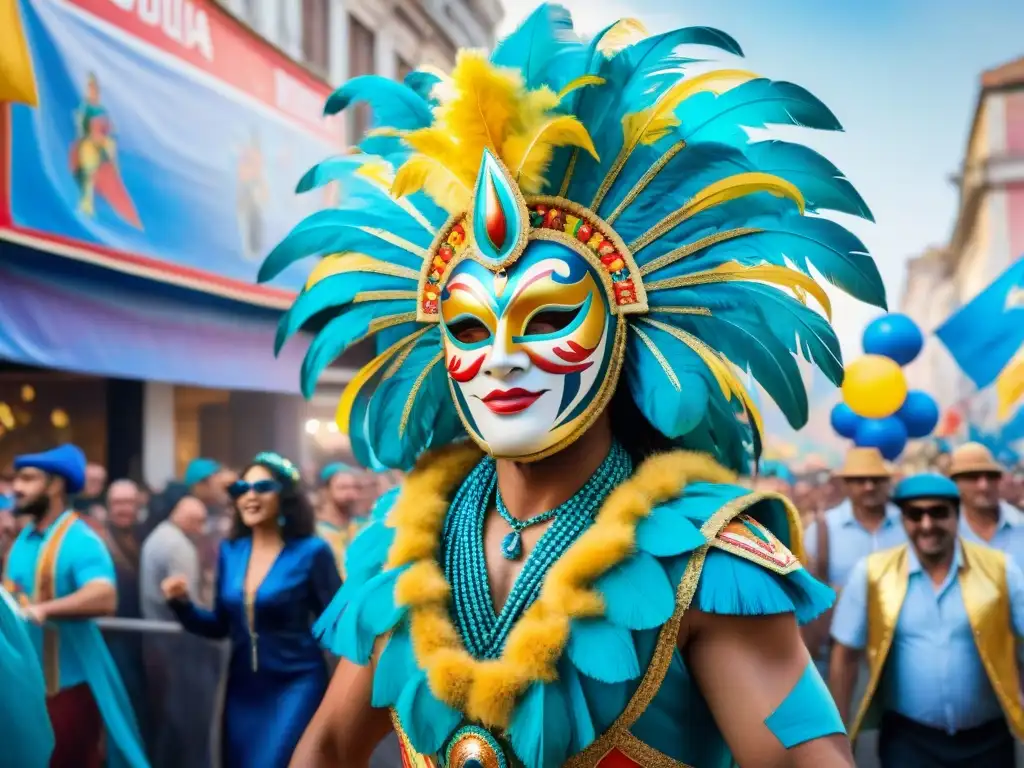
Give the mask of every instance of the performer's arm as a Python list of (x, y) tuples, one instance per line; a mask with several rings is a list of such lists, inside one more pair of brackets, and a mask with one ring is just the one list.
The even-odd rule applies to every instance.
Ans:
[(374, 749), (393, 727), (387, 710), (372, 708), (371, 699), (373, 676), (373, 664), (362, 667), (342, 658), (318, 710), (312, 719), (292, 756), (290, 768), (367, 768)]
[(829, 685), (833, 697), (845, 722), (849, 724), (854, 690), (867, 635), (867, 559), (861, 559), (854, 568), (845, 587), (840, 594), (833, 616), (831, 633), (834, 641), (830, 660)]
[(118, 597), (116, 586), (116, 574), (111, 556), (104, 543), (94, 534), (89, 532), (76, 542), (76, 550), (70, 564), (72, 580), (75, 591), (65, 596), (33, 606), (33, 618), (37, 620), (54, 620), (85, 619), (116, 614)]
[(341, 579), (333, 552), (327, 542), (318, 539), (319, 545), (315, 551), (310, 573), (310, 586), (314, 611), (318, 617), (331, 601), (341, 586)]
[(734, 616), (710, 614), (692, 610), (685, 619), (680, 639), (688, 665), (737, 763), (745, 768), (853, 768), (854, 764), (848, 739), (833, 702), (804, 645), (794, 615)]
[(187, 632), (211, 639), (223, 639), (229, 635), (230, 626), (227, 614), (222, 604), (221, 595), (224, 583), (224, 546), (222, 543), (218, 555), (217, 577), (218, 581), (214, 596), (214, 610), (207, 610), (195, 604), (191, 593), (181, 598), (169, 599), (167, 603)]

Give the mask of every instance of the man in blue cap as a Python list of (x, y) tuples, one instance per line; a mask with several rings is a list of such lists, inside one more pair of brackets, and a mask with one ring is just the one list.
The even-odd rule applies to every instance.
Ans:
[(320, 475), (321, 493), (317, 510), (317, 534), (331, 545), (340, 574), (345, 577), (344, 563), (345, 551), (365, 520), (356, 514), (357, 506), (363, 495), (358, 470), (342, 462), (335, 462), (325, 466)]
[(6, 565), (4, 586), (21, 606), (28, 633), (41, 662), (46, 688), (46, 704), (55, 739), (50, 768), (99, 768), (103, 762), (104, 728), (108, 751), (116, 751), (124, 764), (136, 768), (148, 765), (122, 682), (93, 618), (112, 615), (118, 607), (114, 566), (104, 543), (69, 506), (69, 496), (83, 489), (86, 459), (80, 448), (67, 444), (46, 452), (16, 457), (13, 488), (17, 513), (31, 518), (14, 543)]
[(1014, 768), (1014, 738), (1024, 739), (1024, 711), (1021, 701), (1015, 639), (1024, 635), (1024, 575), (1014, 560), (998, 550), (967, 540), (958, 534), (960, 498), (956, 483), (939, 474), (923, 474), (906, 478), (896, 486), (891, 500), (899, 507), (909, 543), (869, 555), (855, 566), (840, 597), (833, 617), (830, 686), (841, 713), (848, 716), (858, 664), (866, 650), (870, 676), (867, 691), (849, 730), (850, 736), (880, 723), (879, 756), (883, 768), (975, 768)]

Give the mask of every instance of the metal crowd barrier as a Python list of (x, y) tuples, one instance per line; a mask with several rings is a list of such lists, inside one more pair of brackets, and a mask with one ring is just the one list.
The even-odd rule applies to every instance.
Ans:
[[(185, 632), (177, 622), (113, 617), (95, 620), (106, 640), (132, 703), (152, 768), (219, 768), (220, 714), (224, 699), (229, 647), (227, 641), (211, 641)], [(371, 761), (371, 768), (403, 768), (396, 739), (392, 735), (379, 746)]]

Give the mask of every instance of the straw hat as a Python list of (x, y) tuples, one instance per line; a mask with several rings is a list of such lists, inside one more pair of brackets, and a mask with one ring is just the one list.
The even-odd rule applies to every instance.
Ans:
[(979, 443), (969, 442), (958, 447), (952, 452), (949, 470), (949, 476), (954, 478), (958, 475), (970, 473), (989, 473), (1002, 474), (1004, 470), (1002, 466), (996, 462), (992, 454), (987, 447)]
[(842, 467), (834, 472), (835, 476), (843, 479), (864, 478), (884, 478), (888, 479), (891, 475), (891, 470), (878, 449), (867, 447), (856, 447), (850, 449), (847, 453)]

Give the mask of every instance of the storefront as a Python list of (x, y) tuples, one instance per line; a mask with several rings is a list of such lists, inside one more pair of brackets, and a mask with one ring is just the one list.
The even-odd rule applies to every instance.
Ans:
[[(304, 215), (331, 202), (331, 188), (295, 196), (295, 183), (314, 162), (341, 150), (339, 124), (320, 117), (328, 87), (207, 0), (126, 3), (107, 0), (19, 0), (20, 34), (30, 55), (38, 106), (0, 103), (0, 402), (33, 418), (0, 432), (0, 459), (21, 443), (91, 435), (90, 457), (109, 464), (112, 474), (134, 472), (159, 485), (199, 452), (234, 462), (260, 448), (300, 451), (306, 407), (297, 395), (298, 372), (304, 349), (300, 339), (273, 357), (276, 321), (301, 284), (304, 267), (299, 265), (265, 287), (254, 283), (262, 255)], [(18, 399), (25, 386), (41, 393), (70, 380), (104, 406), (54, 405), (47, 414)], [(45, 429), (38, 428), (56, 409), (65, 411), (67, 426), (59, 416)], [(14, 50), (9, 28), (0, 37), (8, 52)], [(91, 424), (102, 412), (106, 430)]]

